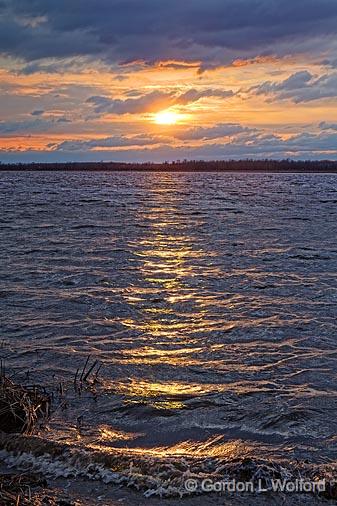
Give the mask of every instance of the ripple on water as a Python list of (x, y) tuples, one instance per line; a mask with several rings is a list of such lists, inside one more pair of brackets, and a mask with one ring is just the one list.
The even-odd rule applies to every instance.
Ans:
[[(20, 380), (41, 383), (54, 390), (62, 383), (68, 405), (51, 419), (48, 438), (84, 449), (138, 453), (173, 457), (182, 454), (214, 457), (245, 454), (242, 447), (250, 447), (255, 456), (270, 459), (306, 459), (312, 462), (328, 462), (336, 458), (335, 425), (337, 405), (334, 383), (336, 376), (336, 315), (337, 215), (330, 192), (337, 192), (336, 179), (333, 175), (170, 174), (74, 173), (3, 173), (0, 183), (2, 203), (0, 269), (2, 284), (0, 295), (3, 336), (1, 356)], [(97, 381), (79, 397), (73, 388), (75, 372), (81, 371), (88, 356), (102, 366)]]

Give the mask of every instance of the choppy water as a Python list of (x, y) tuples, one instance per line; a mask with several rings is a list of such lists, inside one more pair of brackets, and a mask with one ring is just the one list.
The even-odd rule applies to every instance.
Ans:
[[(164, 460), (183, 455), (189, 458), (234, 460), (249, 456), (267, 461), (329, 463), (336, 461), (337, 283), (337, 179), (335, 175), (140, 173), (0, 173), (1, 205), (0, 229), (2, 358), (19, 381), (43, 384), (52, 391), (62, 382), (61, 406), (55, 411), (44, 438), (107, 454), (149, 456)], [(89, 366), (96, 360), (102, 364), (95, 387), (79, 396), (73, 387), (76, 370), (82, 368), (90, 353)]]

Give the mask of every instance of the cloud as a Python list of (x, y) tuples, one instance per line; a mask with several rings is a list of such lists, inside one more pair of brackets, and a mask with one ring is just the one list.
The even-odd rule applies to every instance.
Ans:
[(72, 120), (66, 117), (62, 116), (63, 117), (59, 117), (56, 121), (56, 123), (72, 123)]
[(331, 58), (333, 59), (324, 59), (319, 63), (323, 66), (328, 67), (335, 69), (337, 68), (337, 59), (335, 58)]
[(88, 99), (87, 103), (92, 104), (96, 114), (108, 113), (120, 115), (127, 114), (133, 114), (147, 112), (155, 112), (173, 105), (173, 93), (168, 93), (159, 91), (155, 91), (137, 98), (117, 99), (113, 99), (103, 96), (93, 96)]
[(58, 143), (50, 143), (47, 147), (55, 151), (73, 152), (80, 151), (91, 151), (100, 148), (113, 148), (135, 146), (145, 146), (157, 144), (162, 140), (155, 137), (151, 137), (140, 135), (136, 135), (131, 137), (119, 136), (114, 136), (98, 139), (78, 141), (79, 140), (69, 140)]
[(24, 65), (19, 69), (18, 69), (17, 73), (23, 75), (30, 75), (38, 73), (57, 74), (63, 74), (69, 72), (74, 72), (79, 73), (84, 70), (87, 70), (88, 65), (90, 62), (84, 57), (78, 57), (76, 58), (56, 58), (40, 61), (34, 61)]
[[(323, 130), (317, 132), (317, 126), (313, 125), (313, 131), (302, 132), (286, 138), (281, 135), (271, 134), (265, 130), (252, 128), (236, 124), (220, 124), (213, 127), (202, 129), (191, 129), (185, 133), (186, 139), (196, 141), (190, 144), (176, 144), (172, 138), (145, 134), (123, 136), (119, 135), (105, 137), (98, 139), (76, 140), (69, 140), (57, 143), (50, 143), (45, 150), (38, 152), (14, 152), (5, 149), (1, 151), (1, 159), (14, 161), (25, 160), (65, 161), (70, 160), (81, 160), (86, 161), (93, 160), (138, 161), (157, 161), (183, 159), (202, 159), (206, 160), (215, 159), (275, 158), (314, 159), (337, 159), (337, 132), (332, 129), (324, 130), (325, 126), (330, 124), (322, 124)], [(178, 139), (184, 141), (183, 134)]]
[(176, 132), (175, 137), (181, 140), (208, 140), (231, 136), (236, 136), (236, 135), (248, 132), (253, 132), (256, 130), (246, 127), (241, 126), (243, 125), (232, 123), (226, 123), (222, 124), (218, 124), (214, 126), (210, 127), (195, 127), (182, 132)]
[(321, 122), (319, 125), (320, 129), (323, 130), (333, 130), (337, 131), (337, 123), (333, 123)]
[[(206, 89), (202, 90), (191, 89), (183, 93), (156, 91), (134, 98), (120, 99), (114, 99), (104, 96), (93, 96), (88, 98), (86, 102), (92, 105), (96, 114), (103, 114), (107, 113), (121, 115), (126, 114), (153, 113), (177, 105), (187, 105), (198, 101), (207, 97), (212, 97), (229, 98), (234, 96), (234, 92), (229, 90)], [(138, 92), (132, 91), (130, 95), (134, 95)]]
[(118, 161), (161, 162), (165, 160), (190, 159), (206, 160), (221, 159), (240, 159), (251, 158), (282, 159), (286, 158), (301, 159), (332, 159), (337, 160), (337, 134), (316, 134), (312, 133), (298, 134), (286, 139), (276, 135), (271, 135), (260, 131), (232, 142), (218, 142), (196, 146), (174, 146), (163, 143), (154, 145), (135, 145), (125, 149), (119, 149), (121, 146), (107, 150), (100, 150), (101, 144), (117, 144), (122, 139), (117, 137), (112, 140), (104, 140), (84, 141), (83, 145), (77, 144), (73, 146), (64, 144), (62, 149), (51, 146), (51, 151), (30, 151), (13, 153), (9, 150), (0, 150), (2, 161), (105, 161)]
[(0, 121), (0, 134), (12, 134), (24, 132), (25, 133), (40, 131), (51, 128), (53, 123), (49, 121), (42, 119), (34, 119), (30, 120), (26, 120), (12, 121), (7, 122), (3, 121)]
[(0, 121), (0, 134), (10, 135), (23, 133), (28, 135), (32, 133), (39, 132), (43, 132), (55, 128), (56, 124), (61, 123), (68, 123), (72, 121), (63, 117), (59, 118), (51, 116), (47, 118), (41, 118), (42, 113), (33, 115), (34, 119), (21, 120), (13, 121)]
[(31, 115), (34, 116), (39, 116), (43, 115), (45, 111), (43, 110), (35, 110), (31, 112)]
[(248, 92), (257, 95), (262, 95), (267, 96), (267, 102), (288, 100), (297, 104), (311, 101), (337, 97), (337, 73), (325, 74), (317, 78), (307, 71), (302, 71), (291, 75), (286, 79), (280, 82), (267, 81), (260, 85), (251, 87)]
[[(200, 62), (205, 66), (259, 57), (294, 55), (294, 48), (311, 53), (321, 54), (323, 45), (333, 44), (337, 31), (337, 4), (335, 0), (288, 0), (276, 1), (268, 0), (204, 0), (160, 2), (156, 0), (88, 0), (84, 2), (77, 0), (5, 0), (0, 5), (0, 51), (13, 56), (23, 58), (29, 62), (52, 57), (63, 58), (81, 55), (99, 58), (110, 63), (135, 61), (156, 62), (171, 61)], [(312, 43), (315, 38), (319, 43)]]
[(186, 92), (178, 96), (175, 100), (175, 104), (182, 105), (186, 105), (197, 101), (203, 98), (213, 97), (226, 98), (230, 98), (234, 96), (234, 92), (231, 90), (226, 90), (208, 89), (200, 91), (195, 89), (191, 89)]

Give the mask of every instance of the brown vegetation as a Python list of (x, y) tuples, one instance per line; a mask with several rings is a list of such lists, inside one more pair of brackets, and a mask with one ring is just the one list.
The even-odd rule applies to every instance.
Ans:
[(35, 387), (25, 387), (18, 385), (3, 374), (0, 377), (0, 430), (7, 433), (13, 433), (32, 434), (36, 423), (39, 417), (45, 416), (49, 415), (50, 398), (41, 388)]
[[(38, 418), (47, 416), (49, 412), (50, 398), (43, 390), (37, 387), (25, 387), (18, 385), (11, 380), (1, 371), (0, 378), (0, 431), (7, 433), (20, 433), (29, 435), (33, 433)], [(39, 476), (28, 474), (12, 475), (4, 474), (0, 476), (0, 502), (1, 506), (16, 506), (23, 505), (38, 506), (43, 503), (37, 498), (33, 499), (31, 488), (46, 485), (45, 481)]]

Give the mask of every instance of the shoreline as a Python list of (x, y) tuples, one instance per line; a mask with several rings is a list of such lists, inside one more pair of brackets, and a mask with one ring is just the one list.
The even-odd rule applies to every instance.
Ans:
[[(146, 497), (142, 491), (124, 486), (109, 484), (87, 480), (82, 478), (69, 478), (47, 479), (45, 484), (41, 483), (29, 488), (29, 505), (34, 506), (86, 506), (160, 506), (164, 505), (171, 506), (204, 506), (205, 502), (211, 506), (245, 506), (250, 503), (256, 506), (268, 506), (272, 503), (276, 506), (281, 506), (285, 504), (292, 506), (300, 506), (304, 504), (310, 506), (335, 505), (335, 498), (328, 499), (309, 493), (266, 492), (262, 493), (224, 493), (194, 494), (182, 497)], [(0, 478), (8, 476), (15, 479), (20, 477), (19, 473), (14, 473), (12, 468), (0, 465)], [(38, 480), (39, 476), (32, 475), (32, 478)]]
[[(24, 476), (35, 484), (43, 477), (44, 482), (41, 486), (35, 485), (38, 493), (62, 499), (66, 493), (69, 506), (114, 506), (121, 503), (130, 506), (141, 506), (147, 504), (158, 506), (164, 503), (170, 506), (181, 504), (185, 506), (203, 505), (207, 496), (207, 504), (223, 505), (225, 499), (228, 506), (243, 506), (250, 497), (256, 506), (267, 506), (272, 498), (274, 505), (283, 505), (286, 496), (288, 505), (310, 504), (314, 506), (322, 504), (332, 504), (336, 496), (335, 482), (331, 480), (334, 465), (312, 467), (304, 462), (296, 467), (296, 463), (290, 463), (256, 460), (250, 458), (242, 459), (229, 459), (225, 456), (196, 458), (186, 455), (179, 458), (168, 455), (164, 457), (149, 456), (138, 452), (127, 457), (121, 452), (101, 453), (96, 450), (91, 452), (66, 443), (60, 443), (34, 435), (30, 436), (0, 433), (0, 475), (4, 476), (9, 474), (14, 477)], [(204, 481), (222, 484), (221, 480), (245, 484), (250, 483), (255, 485), (242, 491), (230, 488), (219, 489), (189, 488), (188, 482), (200, 483)], [(274, 481), (324, 483), (324, 489), (314, 488), (309, 491), (304, 488), (295, 488), (291, 490), (275, 488), (270, 484)], [(92, 503), (92, 497), (98, 498)]]
[(222, 170), (218, 169), (200, 170), (191, 170), (183, 169), (179, 170), (143, 169), (65, 169), (0, 169), (0, 172), (20, 172), (24, 173), (31, 172), (50, 172), (73, 173), (128, 173), (132, 172), (145, 173), (165, 173), (169, 174), (182, 173), (215, 173), (222, 174), (220, 173), (229, 174), (301, 174), (305, 175), (312, 174), (337, 174), (337, 169), (333, 170), (313, 170), (309, 171), (279, 170)]
[(329, 160), (316, 161), (308, 160), (222, 160), (203, 161), (201, 160), (196, 161), (178, 161), (174, 162), (152, 163), (151, 162), (141, 163), (107, 162), (44, 162), (16, 163), (0, 163), (0, 172), (55, 172), (60, 171), (69, 173), (70, 172), (148, 172), (179, 173), (180, 172), (193, 173), (242, 173), (253, 174), (264, 173), (271, 174), (278, 173), (301, 174), (317, 173), (328, 174), (337, 174), (337, 161)]

